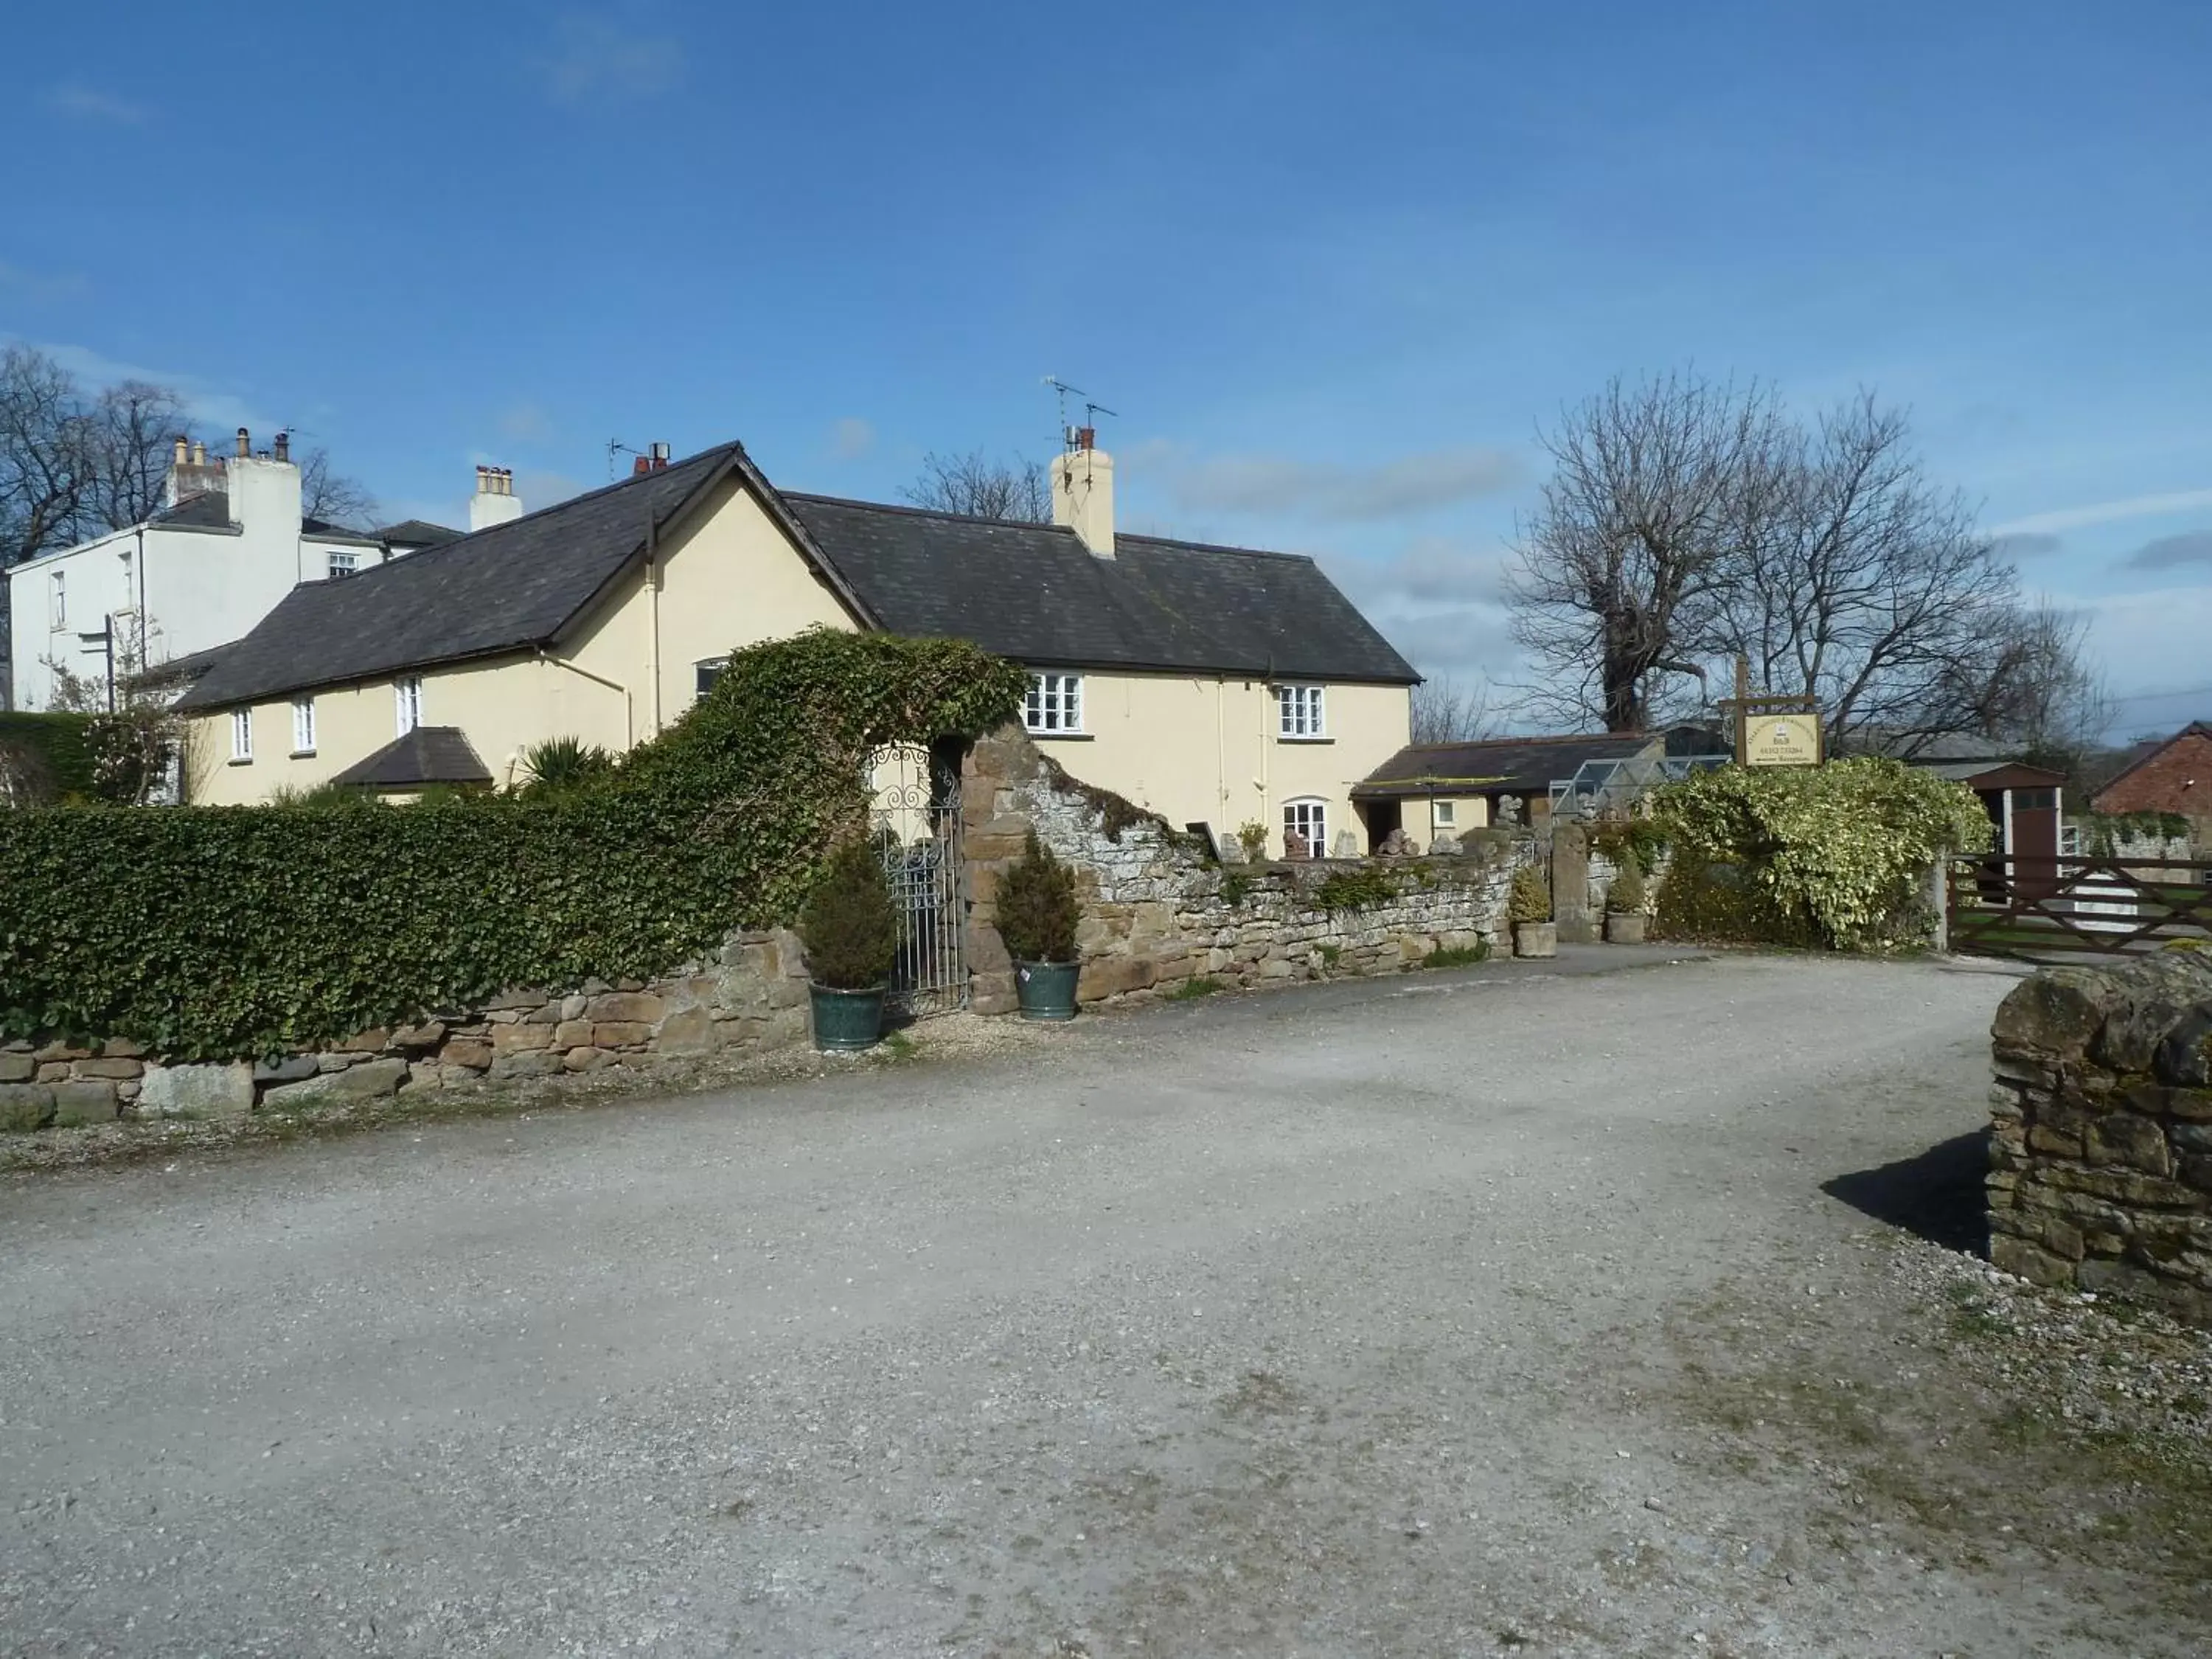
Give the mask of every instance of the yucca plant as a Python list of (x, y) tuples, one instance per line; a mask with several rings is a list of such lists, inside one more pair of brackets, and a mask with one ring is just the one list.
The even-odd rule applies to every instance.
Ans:
[(563, 736), (542, 740), (526, 750), (522, 763), (527, 787), (533, 792), (551, 793), (572, 791), (612, 773), (617, 763), (615, 755), (602, 746), (586, 744), (576, 736)]

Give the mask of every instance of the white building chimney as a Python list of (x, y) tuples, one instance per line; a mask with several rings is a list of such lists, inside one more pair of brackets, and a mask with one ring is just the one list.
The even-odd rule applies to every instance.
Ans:
[(1051, 466), (1054, 524), (1073, 529), (1087, 550), (1097, 556), (1109, 560), (1115, 557), (1113, 462), (1110, 455), (1095, 447), (1095, 430), (1086, 426), (1075, 431), (1075, 447), (1056, 459)]
[(517, 520), (525, 514), (523, 504), (514, 494), (512, 470), (478, 465), (477, 468), (477, 487), (470, 505), (470, 531), (473, 532)]
[(220, 460), (210, 464), (204, 442), (189, 442), (180, 435), (173, 441), (173, 457), (166, 481), (165, 506), (173, 507), (185, 499), (210, 492), (220, 492), (225, 489), (224, 469)]
[(228, 495), (229, 520), (257, 541), (283, 548), (295, 558), (302, 522), (301, 474), (299, 468), (289, 459), (289, 441), (280, 437), (280, 454), (252, 454), (247, 430), (242, 428), (237, 433), (237, 453), (224, 463), (224, 488)]

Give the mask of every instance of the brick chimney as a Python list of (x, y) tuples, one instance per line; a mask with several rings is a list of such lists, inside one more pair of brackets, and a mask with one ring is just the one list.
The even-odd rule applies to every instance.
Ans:
[(476, 490), (470, 505), (470, 527), (471, 533), (523, 517), (524, 505), (514, 494), (512, 470), (480, 465), (476, 468), (477, 478)]
[(1095, 556), (1109, 561), (1115, 557), (1113, 462), (1110, 455), (1095, 447), (1095, 429), (1086, 427), (1074, 431), (1075, 447), (1054, 459), (1051, 469), (1054, 524), (1073, 529), (1087, 550)]

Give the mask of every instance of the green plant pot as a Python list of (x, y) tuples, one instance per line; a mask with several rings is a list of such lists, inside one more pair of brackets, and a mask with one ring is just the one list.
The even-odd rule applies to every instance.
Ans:
[(1042, 1021), (1065, 1021), (1074, 1018), (1080, 963), (1017, 963), (1016, 981), (1021, 1014), (1024, 1019)]
[(859, 1052), (872, 1048), (881, 1038), (885, 986), (860, 990), (842, 990), (810, 983), (815, 1046), (823, 1052)]
[(1641, 944), (1646, 941), (1647, 919), (1643, 912), (1626, 913), (1607, 912), (1605, 920), (1606, 938), (1611, 942), (1627, 944)]

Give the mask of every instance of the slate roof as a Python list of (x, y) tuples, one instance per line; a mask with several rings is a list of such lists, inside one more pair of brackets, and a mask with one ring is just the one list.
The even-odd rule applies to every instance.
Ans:
[(465, 532), (418, 519), (410, 520), (384, 526), (374, 532), (376, 538), (389, 544), (419, 548), (439, 545), (460, 538)]
[(345, 580), (299, 586), (179, 701), (180, 708), (215, 708), (558, 642), (643, 549), (648, 522), (663, 526), (718, 481), (736, 473), (862, 624), (907, 634), (965, 638), (1018, 661), (1042, 666), (1093, 666), (1405, 684), (1420, 678), (1308, 557), (1132, 536), (1118, 538), (1114, 560), (1092, 556), (1072, 531), (775, 491), (734, 442), (514, 521), (435, 545)]
[(174, 506), (155, 513), (147, 522), (172, 527), (190, 528), (227, 529), (232, 527), (227, 492), (210, 490), (186, 496)]
[(235, 641), (164, 660), (153, 665), (137, 677), (141, 682), (151, 684), (180, 683), (197, 679), (207, 672), (226, 653), (235, 647)]
[(1009, 523), (802, 494), (785, 495), (790, 510), (887, 629), (909, 635), (963, 637), (1024, 665), (1137, 668), (1407, 684), (1420, 678), (1309, 557), (1136, 536), (1116, 536), (1113, 560), (1091, 556), (1072, 530), (1050, 526)]
[(1571, 778), (1586, 761), (1626, 760), (1656, 750), (1670, 757), (1729, 752), (1725, 739), (1698, 726), (1677, 726), (1664, 732), (1532, 737), (1413, 746), (1400, 750), (1352, 789), (1354, 796), (1365, 799), (1462, 792), (1530, 793)]
[(2150, 761), (2163, 754), (2170, 746), (2192, 736), (2212, 740), (2212, 721), (2191, 721), (2170, 736), (2163, 738), (2144, 740), (2128, 750), (2125, 764), (2094, 792), (2095, 797), (2100, 798)]
[(435, 784), (489, 784), (493, 777), (459, 727), (419, 726), (337, 775), (331, 781), (342, 786), (376, 788), (408, 788)]
[(662, 524), (742, 453), (728, 445), (511, 521), (375, 567), (340, 581), (304, 583), (295, 587), (179, 702), (181, 708), (218, 707), (315, 687), (374, 678), (403, 670), (504, 653), (554, 641), (642, 548), (649, 522)]

